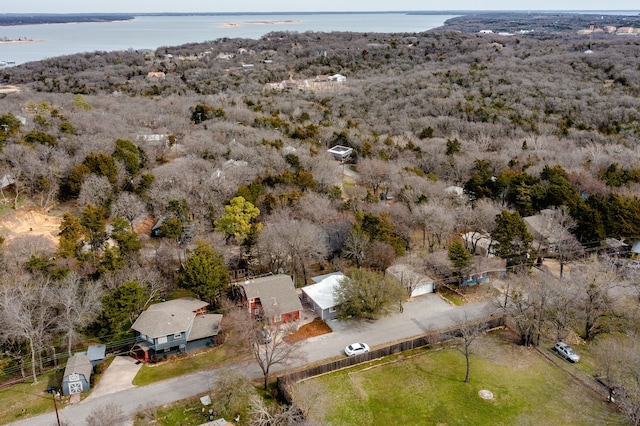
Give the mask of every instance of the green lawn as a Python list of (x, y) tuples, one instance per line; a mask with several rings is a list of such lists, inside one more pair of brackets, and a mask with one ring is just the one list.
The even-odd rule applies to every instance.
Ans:
[[(302, 384), (303, 393), (306, 386), (322, 387), (329, 400), (321, 404), (313, 419), (321, 424), (340, 425), (416, 424), (469, 425), (577, 425), (596, 424), (625, 425), (625, 420), (602, 399), (587, 390), (563, 371), (551, 365), (534, 350), (515, 346), (502, 340), (497, 336), (488, 336), (479, 341), (478, 354), (472, 358), (470, 384), (463, 383), (465, 368), (463, 355), (452, 349), (446, 349), (420, 352), (411, 357), (377, 365), (369, 364), (312, 379)], [(482, 400), (477, 393), (485, 388), (494, 394), (494, 400)]]
[[(51, 372), (38, 377), (38, 383), (34, 384), (31, 380), (26, 382), (14, 385), (7, 389), (0, 391), (0, 399), (3, 408), (0, 411), (0, 424), (5, 424), (46, 413), (54, 410), (53, 395), (46, 392), (47, 386), (59, 384), (54, 376), (55, 372)], [(67, 405), (58, 399), (58, 409), (63, 408)], [(62, 371), (60, 371), (58, 376), (62, 377)]]
[(218, 368), (227, 363), (240, 361), (247, 358), (246, 354), (240, 354), (236, 353), (233, 347), (222, 345), (215, 348), (196, 353), (189, 353), (171, 360), (155, 364), (148, 364), (143, 365), (132, 383), (137, 386), (143, 386), (154, 382), (171, 378), (198, 371), (214, 368)]

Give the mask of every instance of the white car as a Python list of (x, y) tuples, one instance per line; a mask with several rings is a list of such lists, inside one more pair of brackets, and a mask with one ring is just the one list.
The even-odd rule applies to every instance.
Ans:
[(345, 348), (345, 354), (348, 356), (354, 356), (360, 354), (369, 352), (370, 350), (369, 346), (365, 343), (352, 343)]
[(568, 345), (563, 342), (557, 342), (554, 347), (554, 351), (560, 356), (571, 362), (576, 363), (578, 362), (580, 358)]

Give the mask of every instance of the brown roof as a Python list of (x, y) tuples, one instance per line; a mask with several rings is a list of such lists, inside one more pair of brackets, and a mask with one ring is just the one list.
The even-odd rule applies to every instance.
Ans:
[(279, 274), (270, 276), (249, 280), (241, 284), (248, 299), (252, 299), (259, 298), (266, 316), (272, 318), (279, 315), (302, 310), (302, 306), (291, 277), (284, 274)]

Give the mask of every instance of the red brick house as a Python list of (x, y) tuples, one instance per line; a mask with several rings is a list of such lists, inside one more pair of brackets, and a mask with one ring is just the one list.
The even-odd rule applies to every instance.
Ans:
[(240, 292), (243, 303), (250, 311), (254, 318), (263, 319), (271, 324), (275, 324), (283, 322), (295, 321), (301, 319), (302, 306), (291, 277), (284, 274), (279, 274), (260, 278), (250, 279), (236, 284)]

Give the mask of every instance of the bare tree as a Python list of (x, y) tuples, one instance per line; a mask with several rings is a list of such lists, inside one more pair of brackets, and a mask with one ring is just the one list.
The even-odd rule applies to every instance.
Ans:
[(640, 344), (636, 337), (619, 336), (606, 338), (602, 343), (598, 343), (594, 350), (596, 361), (604, 377), (599, 380), (605, 383), (609, 390), (609, 401), (615, 400), (616, 404), (626, 417), (630, 425), (636, 426), (640, 425)]
[(134, 224), (136, 220), (146, 214), (146, 207), (143, 201), (136, 194), (128, 192), (122, 192), (112, 205), (112, 216), (116, 217), (120, 216), (128, 220), (133, 233), (134, 230)]
[(289, 386), (288, 391), (293, 397), (293, 404), (300, 412), (308, 424), (315, 424), (311, 419), (322, 419), (326, 405), (327, 391), (322, 384), (317, 383), (312, 386), (304, 386), (300, 383), (296, 383)]
[(574, 301), (578, 315), (577, 321), (581, 324), (583, 338), (588, 341), (593, 340), (599, 334), (611, 331), (619, 320), (619, 316), (616, 312), (616, 302), (610, 291), (617, 281), (617, 276), (613, 271), (594, 257), (590, 262), (573, 266), (571, 273), (571, 279), (574, 284), (576, 292)]
[(301, 342), (288, 343), (285, 338), (297, 330), (297, 323), (281, 323), (266, 325), (253, 319), (250, 312), (244, 307), (234, 305), (230, 300), (223, 300), (221, 304), (224, 310), (226, 327), (227, 331), (237, 337), (233, 343), (237, 344), (242, 348), (249, 347), (254, 358), (262, 371), (264, 380), (264, 389), (267, 390), (269, 375), (273, 367), (278, 366), (287, 367), (298, 361), (304, 360), (304, 355), (301, 351)]
[(215, 377), (213, 394), (215, 403), (214, 404), (215, 408), (220, 412), (229, 415), (234, 416), (241, 412), (246, 408), (249, 397), (255, 389), (249, 381), (246, 376), (234, 370), (228, 369), (217, 372)]
[(504, 302), (500, 301), (499, 306), (511, 321), (514, 329), (520, 335), (520, 343), (526, 346), (539, 344), (539, 342), (542, 326), (546, 319), (547, 307), (549, 296), (549, 287), (543, 282), (536, 282), (531, 277), (524, 275), (517, 275), (513, 280), (504, 296)]
[(562, 206), (545, 210), (541, 215), (541, 222), (542, 226), (541, 233), (534, 236), (534, 241), (532, 247), (542, 251), (549, 245), (553, 246), (555, 254), (560, 264), (560, 277), (563, 277), (564, 264), (568, 261), (574, 259), (583, 252), (583, 248), (577, 239), (570, 231), (577, 226), (577, 222), (570, 215), (569, 210), (566, 206)]
[[(473, 208), (466, 208), (462, 210), (459, 220), (461, 225), (468, 229), (471, 237), (466, 241), (471, 244), (468, 248), (472, 253), (476, 253), (476, 245), (481, 238), (485, 237), (488, 231), (495, 227), (495, 217), (499, 214), (501, 209), (495, 201), (483, 198), (474, 203)], [(487, 257), (491, 251), (488, 248)]]
[(24, 342), (28, 345), (30, 353), (33, 381), (37, 382), (36, 366), (39, 365), (42, 371), (41, 352), (48, 342), (58, 318), (50, 296), (51, 289), (50, 282), (45, 278), (36, 279), (28, 281), (22, 277), (0, 287), (0, 322), (4, 325), (0, 330), (3, 339), (14, 339)]
[(466, 313), (466, 312), (454, 319), (455, 335), (455, 339), (459, 344), (454, 348), (464, 355), (466, 364), (466, 370), (464, 383), (469, 383), (470, 375), (470, 356), (472, 353), (472, 346), (475, 342), (486, 330), (486, 323), (479, 323), (470, 321)]
[(412, 295), (413, 291), (419, 287), (424, 280), (425, 276), (416, 271), (422, 262), (417, 257), (407, 257), (396, 259), (395, 264), (390, 267), (386, 272), (402, 284), (402, 287), (406, 290), (408, 298)]
[(302, 426), (307, 424), (294, 407), (289, 406), (267, 405), (262, 397), (256, 394), (252, 394), (249, 398), (250, 409), (249, 410), (249, 419), (248, 424), (251, 426)]
[(271, 337), (269, 342), (265, 342), (260, 334), (254, 332), (249, 336), (252, 352), (255, 359), (263, 373), (264, 381), (264, 389), (267, 390), (269, 375), (273, 367), (278, 366), (287, 367), (298, 361), (304, 360), (304, 356), (301, 350), (301, 346), (300, 342), (288, 343), (285, 338), (297, 330), (297, 324), (293, 323), (287, 324), (278, 323), (267, 327), (266, 328)]
[(424, 249), (428, 242), (429, 252), (433, 252), (436, 246), (442, 244), (443, 240), (449, 236), (452, 232), (455, 224), (454, 217), (451, 213), (452, 206), (443, 200), (435, 200), (428, 203), (420, 204), (412, 210), (412, 214), (416, 223), (419, 224), (422, 234), (422, 246)]
[(608, 401), (613, 403), (613, 395), (617, 386), (614, 381), (617, 364), (620, 362), (619, 349), (624, 346), (621, 337), (610, 336), (595, 342), (590, 346), (598, 368), (597, 379), (607, 387), (609, 392)]
[(289, 270), (296, 283), (296, 275), (298, 271), (302, 272), (304, 282), (306, 285), (309, 263), (313, 261), (320, 261), (326, 258), (328, 251), (325, 232), (318, 226), (305, 219), (292, 219), (286, 214), (275, 217), (267, 223), (258, 240), (258, 248), (262, 254), (273, 258), (272, 264), (279, 265), (289, 262)]
[(554, 340), (559, 341), (564, 340), (571, 333), (577, 314), (576, 310), (575, 297), (576, 290), (570, 282), (548, 278), (551, 284), (550, 289), (550, 297), (547, 306), (548, 319), (555, 333)]
[(80, 192), (78, 196), (78, 204), (83, 207), (90, 204), (102, 207), (107, 206), (112, 196), (112, 188), (111, 184), (107, 178), (103, 176), (98, 176), (94, 174), (90, 174), (84, 178)]
[(120, 407), (113, 403), (109, 403), (104, 406), (94, 409), (86, 419), (86, 421), (89, 426), (121, 426), (126, 424), (129, 420)]
[(376, 198), (380, 193), (384, 195), (388, 192), (391, 181), (391, 175), (389, 162), (379, 159), (370, 159), (366, 158), (360, 160), (358, 163), (358, 179), (361, 184), (371, 191), (371, 192)]
[(89, 282), (85, 282), (73, 272), (71, 272), (62, 279), (60, 283), (53, 287), (52, 296), (53, 302), (57, 305), (59, 313), (59, 319), (57, 323), (57, 328), (66, 335), (68, 356), (71, 356), (73, 343), (76, 338), (80, 333), (78, 330), (87, 326), (99, 315), (101, 308), (101, 299), (103, 295), (103, 291), (100, 285)]
[(357, 268), (359, 268), (365, 259), (367, 251), (368, 251), (371, 244), (369, 237), (359, 230), (353, 227), (347, 238), (342, 252), (342, 256), (355, 262)]

